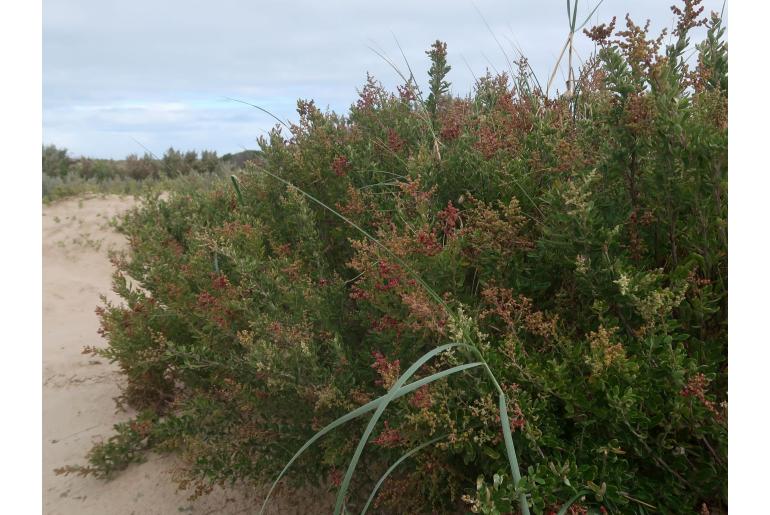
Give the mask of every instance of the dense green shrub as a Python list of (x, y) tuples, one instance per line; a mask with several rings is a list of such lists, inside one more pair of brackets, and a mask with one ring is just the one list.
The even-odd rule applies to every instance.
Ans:
[(153, 158), (149, 153), (145, 153), (141, 158), (135, 154), (130, 154), (125, 161), (125, 172), (127, 176), (135, 180), (157, 179), (160, 174), (160, 167), (156, 159)]
[(67, 154), (67, 149), (62, 148), (58, 148), (54, 145), (44, 145), (42, 148), (42, 174), (51, 177), (65, 177), (68, 173), (73, 160)]
[(103, 182), (111, 179), (115, 177), (117, 173), (115, 169), (117, 167), (112, 160), (93, 159), (87, 158), (81, 158), (74, 163), (71, 168), (71, 173), (74, 175), (86, 180), (94, 179), (98, 182)]
[[(212, 483), (245, 479), (260, 483), (271, 480), (312, 433), (341, 415), (387, 392), (402, 372), (428, 350), (469, 335), (505, 392), (523, 479), (514, 491), (502, 438), (495, 387), (473, 369), (426, 386), (390, 404), (353, 481), (348, 508), (359, 507), (378, 476), (403, 453), (435, 437), (448, 436), (408, 459), (382, 487), (375, 506), (385, 513), (445, 512), (463, 505), (475, 512), (498, 513), (518, 510), (515, 499), (524, 491), (534, 513), (551, 513), (577, 495), (571, 513), (585, 513), (589, 506), (614, 513), (681, 513), (726, 509), (727, 467), (727, 50), (719, 17), (699, 20), (696, 2), (685, 2), (669, 47), (628, 19), (624, 31), (605, 25), (587, 31), (600, 50), (582, 69), (572, 97), (547, 98), (523, 76), (483, 76), (471, 99), (449, 97), (445, 81), (446, 45), (434, 43), (430, 102), (425, 104), (411, 81), (391, 95), (370, 77), (347, 116), (321, 112), (312, 102), (298, 101), (299, 122), (285, 135), (277, 128), (261, 144), (261, 162), (238, 178), (241, 187), (174, 194), (169, 200), (153, 199), (127, 216), (122, 226), (130, 241), (129, 254), (115, 257), (115, 289), (126, 305), (106, 303), (98, 309), (108, 346), (93, 351), (118, 363), (127, 380), (123, 400), (142, 411), (135, 431), (124, 425), (113, 440), (93, 450), (92, 466), (133, 461), (138, 446), (180, 451), (188, 460), (184, 484), (193, 480), (201, 493)], [(321, 439), (294, 465), (289, 480), (338, 485), (364, 424), (355, 421)], [(689, 29), (705, 22), (709, 37), (697, 47), (697, 66), (685, 65)], [(420, 378), (464, 360), (460, 350), (441, 355), (420, 370)], [(354, 224), (380, 241), (368, 240)], [(272, 176), (287, 180), (305, 195)], [(419, 280), (439, 294), (434, 298)]]

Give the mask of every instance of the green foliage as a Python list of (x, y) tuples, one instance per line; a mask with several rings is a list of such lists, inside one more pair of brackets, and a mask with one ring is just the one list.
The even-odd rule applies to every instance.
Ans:
[(54, 145), (42, 146), (42, 174), (52, 177), (65, 177), (68, 173), (72, 160), (67, 155), (67, 150), (63, 148), (58, 148)]
[(160, 168), (157, 162), (149, 153), (145, 153), (140, 159), (136, 154), (129, 155), (125, 161), (125, 167), (127, 176), (135, 180), (158, 179), (160, 172)]
[(117, 472), (121, 471), (133, 463), (139, 463), (144, 461), (144, 453), (151, 445), (150, 439), (155, 418), (153, 412), (146, 412), (139, 415), (129, 422), (114, 425), (115, 434), (106, 441), (96, 444), (89, 452), (87, 456), (91, 466), (67, 466), (56, 469), (55, 474), (60, 475), (76, 474), (82, 476), (93, 475), (100, 478), (109, 479)]
[(438, 40), (431, 45), (431, 50), (426, 52), (431, 61), (431, 66), (428, 71), (430, 92), (426, 101), (426, 107), (435, 125), (438, 104), (441, 98), (449, 92), (450, 83), (444, 80), (451, 68), (447, 63), (447, 44)]
[[(385, 513), (448, 512), (462, 499), (472, 512), (513, 513), (523, 495), (533, 513), (686, 513), (727, 508), (727, 49), (718, 18), (710, 18), (707, 39), (696, 46), (698, 65), (691, 71), (683, 61), (697, 2), (687, 2), (678, 19), (676, 40), (665, 48), (629, 19), (624, 31), (599, 27), (587, 31), (600, 49), (580, 72), (572, 98), (547, 99), (537, 88), (524, 88), (527, 78), (482, 77), (471, 99), (452, 98), (437, 83), (436, 134), (426, 130), (423, 111), (408, 86), (391, 95), (370, 77), (348, 116), (320, 112), (311, 101), (298, 101), (299, 121), (284, 135), (278, 127), (260, 141), (260, 161), (209, 191), (188, 189), (163, 200), (154, 195), (122, 221), (130, 252), (115, 256), (115, 289), (124, 303), (103, 305), (99, 312), (107, 347), (93, 351), (118, 363), (126, 379), (123, 400), (151, 415), (144, 447), (182, 453), (188, 464), (181, 478), (204, 487), (214, 482), (245, 480), (265, 485), (290, 468), (285, 479), (297, 483), (345, 485), (347, 509), (362, 508), (375, 485), (380, 487), (371, 506)], [(139, 447), (130, 439), (91, 456), (91, 468), (133, 460)], [(523, 478), (517, 483), (501, 422), (511, 432)], [(485, 365), (434, 377), (471, 361)], [(374, 410), (381, 421), (368, 424), (359, 416)], [(449, 351), (436, 352), (451, 341), (469, 344)], [(401, 380), (413, 373), (419, 388)]]

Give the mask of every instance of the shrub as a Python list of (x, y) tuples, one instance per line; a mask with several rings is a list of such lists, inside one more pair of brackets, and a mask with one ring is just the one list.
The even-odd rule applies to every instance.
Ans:
[(65, 177), (68, 173), (72, 160), (68, 157), (66, 148), (58, 148), (54, 145), (44, 145), (42, 148), (42, 175), (50, 177)]
[(153, 178), (158, 178), (160, 169), (155, 159), (150, 154), (146, 153), (141, 158), (134, 154), (128, 155), (125, 161), (125, 172), (127, 176), (135, 180), (143, 180)]
[[(503, 390), (523, 479), (513, 485), (494, 386), (477, 367), (449, 376), (391, 401), (351, 484), (348, 506), (362, 506), (376, 478), (393, 462), (421, 444), (438, 439), (404, 462), (382, 486), (374, 503), (380, 511), (404, 513), (452, 510), (462, 498), (473, 512), (510, 513), (523, 493), (534, 513), (551, 513), (570, 502), (573, 514), (599, 508), (620, 513), (677, 512), (726, 508), (727, 436), (726, 216), (727, 166), (727, 50), (719, 17), (699, 21), (696, 2), (688, 1), (679, 16), (674, 42), (659, 53), (660, 41), (627, 18), (625, 31), (603, 25), (588, 32), (601, 50), (581, 71), (572, 97), (547, 98), (525, 77), (485, 76), (470, 99), (450, 98), (442, 84), (446, 46), (433, 44), (433, 101), (428, 110), (411, 82), (391, 95), (370, 77), (347, 117), (322, 112), (310, 101), (298, 101), (299, 120), (286, 135), (278, 127), (260, 141), (261, 160), (238, 178), (238, 189), (221, 186), (210, 192), (191, 191), (149, 201), (128, 215), (121, 226), (131, 241), (128, 254), (115, 257), (115, 290), (126, 304), (105, 303), (98, 310), (108, 347), (91, 351), (117, 362), (126, 378), (123, 400), (142, 410), (140, 439), (122, 426), (123, 437), (95, 448), (91, 467), (134, 461), (139, 449), (177, 450), (187, 457), (184, 482), (272, 481), (307, 438), (336, 418), (388, 392), (404, 371), (429, 351), (449, 342), (471, 342)], [(296, 482), (338, 485), (364, 426), (358, 419), (322, 438), (297, 461), (287, 478)], [(468, 361), (460, 348), (440, 354), (418, 371), (417, 379)], [(688, 30), (702, 22), (708, 29), (707, 39), (697, 47), (698, 65), (691, 70), (684, 64)]]

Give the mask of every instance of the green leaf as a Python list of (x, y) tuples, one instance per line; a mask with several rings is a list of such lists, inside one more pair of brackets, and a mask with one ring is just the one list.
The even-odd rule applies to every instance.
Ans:
[(490, 447), (485, 446), (483, 449), (484, 454), (485, 454), (494, 460), (496, 460), (500, 458), (500, 453), (498, 452), (494, 449)]

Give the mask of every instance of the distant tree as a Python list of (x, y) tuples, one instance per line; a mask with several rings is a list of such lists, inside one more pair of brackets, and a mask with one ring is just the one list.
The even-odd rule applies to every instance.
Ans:
[(70, 168), (70, 173), (81, 177), (85, 179), (89, 179), (93, 177), (95, 172), (94, 167), (94, 160), (87, 158), (79, 158)]
[(200, 159), (198, 163), (198, 169), (199, 173), (214, 173), (217, 169), (220, 163), (220, 161), (217, 155), (216, 151), (209, 151), (205, 150), (201, 152)]
[(139, 158), (136, 154), (132, 154), (127, 157), (125, 162), (126, 170), (126, 174), (130, 177), (137, 180), (142, 180), (150, 178), (157, 178), (160, 173), (160, 165), (149, 153), (145, 153), (143, 157)]
[(185, 152), (183, 160), (183, 167), (182, 172), (185, 176), (196, 171), (197, 165), (197, 152), (193, 150)]
[(42, 146), (42, 174), (54, 177), (64, 177), (68, 174), (70, 166), (73, 164), (73, 160), (67, 156), (67, 149), (63, 148), (57, 148), (54, 144)]
[(182, 174), (182, 167), (183, 161), (181, 152), (177, 151), (172, 147), (170, 147), (163, 156), (162, 161), (162, 170), (165, 176), (170, 177), (175, 177)]
[(110, 179), (115, 176), (115, 166), (113, 161), (107, 161), (99, 159), (100, 160), (94, 160), (92, 170), (93, 168), (93, 176), (98, 182), (102, 182)]

